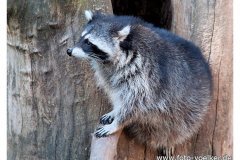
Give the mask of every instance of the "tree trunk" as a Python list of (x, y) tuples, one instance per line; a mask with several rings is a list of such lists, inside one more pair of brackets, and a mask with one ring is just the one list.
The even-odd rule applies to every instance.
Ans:
[(213, 99), (211, 103), (209, 111), (204, 124), (196, 135), (188, 142), (178, 147), (175, 154), (188, 155), (218, 155), (216, 156), (227, 155), (232, 156), (232, 81), (232, 47), (233, 49), (232, 40), (232, 0), (206, 0), (198, 1), (182, 0), (184, 1), (172, 0), (174, 11), (172, 31), (192, 41), (200, 47), (211, 66), (212, 70), (214, 85)]
[(109, 106), (103, 94), (95, 86), (92, 73), (88, 63), (68, 57), (65, 50), (79, 39), (83, 26), (86, 22), (82, 12), (86, 9), (100, 9), (106, 12), (111, 12), (111, 2), (107, 0), (94, 0), (88, 1), (84, 0), (52, 1), (33, 0), (18, 1), (8, 0), (8, 19), (7, 23), (8, 27), (8, 120), (8, 159), (35, 160), (41, 159), (60, 160), (88, 159), (90, 153), (91, 135), (99, 121), (99, 117), (106, 112)]
[[(100, 9), (106, 12), (112, 12), (111, 0), (94, 0), (88, 1), (84, 0), (52, 1), (29, 0), (19, 1), (8, 0), (8, 40), (8, 155), (8, 159), (24, 159), (28, 160), (52, 159), (56, 160), (63, 159), (89, 159), (90, 153), (91, 136), (99, 121), (99, 117), (111, 108), (104, 94), (96, 88), (92, 72), (88, 63), (70, 58), (66, 54), (67, 47), (71, 46), (78, 40), (82, 30), (82, 26), (86, 22), (82, 14), (85, 9)], [(204, 0), (200, 1), (186, 0), (163, 1), (171, 4), (166, 12), (172, 16), (166, 16), (167, 20), (158, 24), (164, 26), (179, 35), (196, 43), (202, 50), (211, 65), (214, 81), (214, 92), (213, 97), (206, 121), (195, 136), (182, 145), (176, 146), (174, 155), (232, 155), (232, 0)], [(139, 144), (133, 140), (130, 140), (122, 133), (117, 146), (117, 159), (138, 160), (156, 160), (156, 152)], [(164, 14), (164, 6), (159, 13)], [(146, 13), (144, 8), (139, 15)], [(145, 15), (146, 20), (150, 17)], [(120, 0), (115, 0), (120, 4)], [(139, 0), (138, 3), (145, 1)]]

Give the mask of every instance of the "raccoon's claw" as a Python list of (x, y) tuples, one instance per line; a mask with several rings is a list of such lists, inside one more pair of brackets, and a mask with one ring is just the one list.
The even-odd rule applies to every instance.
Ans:
[(95, 135), (97, 138), (106, 137), (110, 134), (107, 133), (110, 133), (103, 128), (105, 127), (101, 127), (96, 130)]
[(112, 123), (114, 119), (111, 115), (106, 114), (104, 115), (100, 118), (100, 124), (104, 124), (103, 125), (107, 124), (111, 124)]
[(110, 135), (115, 133), (116, 132), (120, 129), (119, 126), (118, 126), (116, 121), (115, 121), (110, 124), (105, 125), (100, 127), (96, 130), (95, 135), (97, 138), (106, 137)]

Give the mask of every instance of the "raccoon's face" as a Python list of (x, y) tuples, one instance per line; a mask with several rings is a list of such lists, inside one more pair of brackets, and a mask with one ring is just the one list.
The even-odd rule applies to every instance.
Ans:
[(117, 59), (121, 59), (122, 54), (124, 54), (120, 46), (120, 44), (129, 34), (131, 29), (130, 25), (124, 25), (120, 22), (116, 21), (113, 21), (113, 17), (101, 14), (98, 13), (94, 14), (90, 11), (85, 11), (85, 15), (88, 22), (84, 30), (81, 35), (79, 42), (72, 48), (67, 49), (67, 54), (74, 57), (88, 59), (103, 62), (115, 61)]

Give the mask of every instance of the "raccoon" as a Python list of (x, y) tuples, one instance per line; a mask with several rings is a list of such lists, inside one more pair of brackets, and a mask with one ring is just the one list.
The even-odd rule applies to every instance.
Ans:
[(139, 142), (155, 149), (163, 148), (171, 148), (178, 144), (182, 143), (193, 135), (199, 128), (202, 123), (211, 99), (212, 89), (212, 79), (210, 67), (204, 58), (199, 48), (191, 42), (165, 30), (159, 28), (136, 17), (128, 16), (120, 16), (108, 15), (97, 12), (85, 11), (87, 23), (79, 41), (74, 47), (67, 50), (67, 54), (74, 57), (89, 60), (94, 71), (97, 83), (107, 94), (113, 107), (112, 111), (104, 115), (99, 119), (102, 126), (97, 129), (95, 133), (95, 137), (105, 137), (115, 133), (122, 128), (129, 137), (135, 138)]

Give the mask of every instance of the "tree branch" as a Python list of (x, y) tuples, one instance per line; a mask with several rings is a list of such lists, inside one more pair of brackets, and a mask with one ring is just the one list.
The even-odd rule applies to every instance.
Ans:
[(122, 129), (114, 134), (108, 137), (102, 138), (97, 138), (93, 135), (92, 134), (91, 152), (90, 156), (90, 160), (112, 160), (116, 159), (117, 153), (117, 146), (119, 138), (122, 132)]

